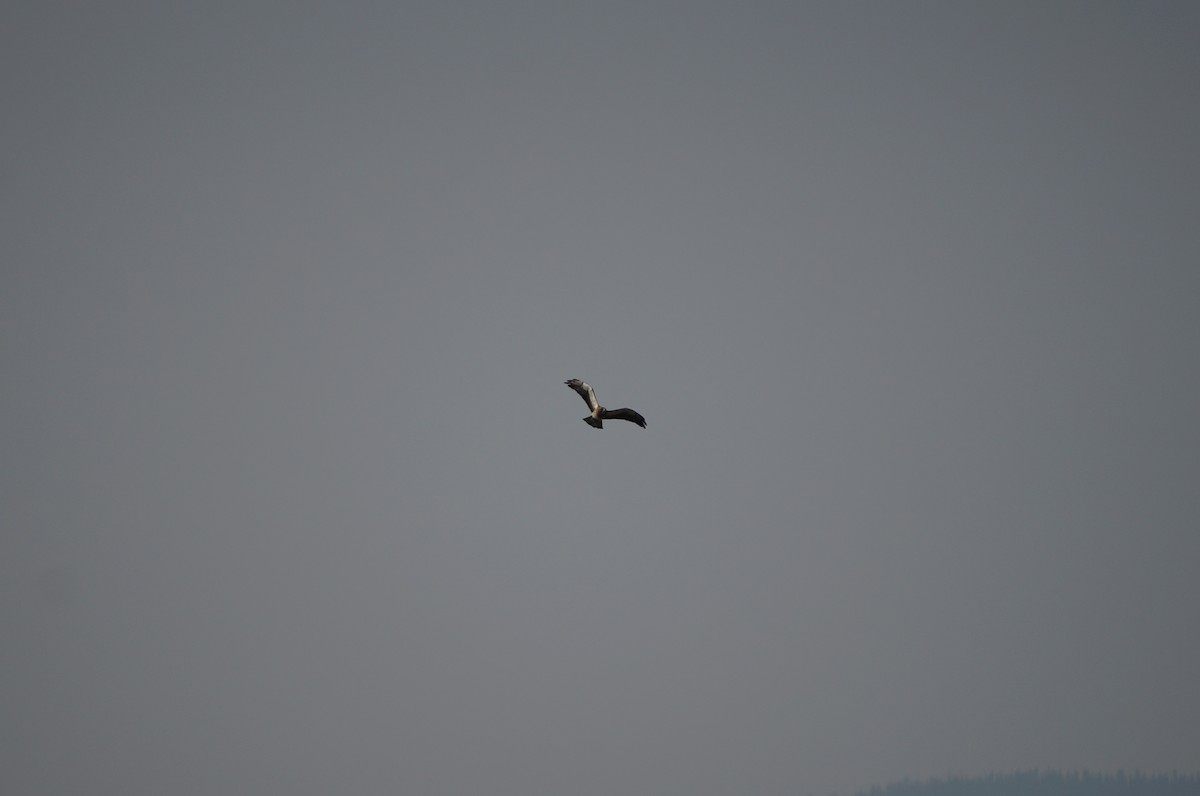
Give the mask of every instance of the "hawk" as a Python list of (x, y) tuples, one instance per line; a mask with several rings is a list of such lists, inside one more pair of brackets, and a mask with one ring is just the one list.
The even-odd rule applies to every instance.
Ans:
[(603, 429), (603, 419), (617, 419), (629, 421), (641, 427), (646, 428), (645, 418), (637, 412), (628, 408), (623, 408), (611, 410), (599, 405), (592, 387), (587, 383), (578, 379), (571, 379), (563, 383), (578, 393), (588, 405), (591, 411), (591, 416), (583, 418), (584, 422), (597, 429)]

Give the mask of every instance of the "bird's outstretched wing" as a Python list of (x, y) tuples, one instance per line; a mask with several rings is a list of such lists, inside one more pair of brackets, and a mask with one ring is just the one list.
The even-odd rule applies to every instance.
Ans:
[(594, 392), (591, 386), (585, 382), (578, 379), (571, 379), (563, 383), (578, 393), (585, 401), (591, 411), (595, 412), (599, 405)]
[(606, 410), (600, 413), (601, 420), (616, 419), (625, 420), (634, 423), (643, 428), (646, 428), (646, 422), (644, 417), (637, 412), (629, 408), (618, 408), (620, 409)]

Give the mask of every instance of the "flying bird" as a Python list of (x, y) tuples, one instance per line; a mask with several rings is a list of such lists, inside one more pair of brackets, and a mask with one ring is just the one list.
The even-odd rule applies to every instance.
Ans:
[(578, 393), (588, 405), (591, 411), (591, 416), (583, 418), (584, 422), (597, 429), (603, 429), (603, 419), (616, 419), (625, 420), (636, 424), (642, 428), (646, 428), (645, 418), (637, 412), (628, 408), (609, 410), (599, 404), (592, 387), (587, 383), (578, 379), (571, 379), (563, 383)]

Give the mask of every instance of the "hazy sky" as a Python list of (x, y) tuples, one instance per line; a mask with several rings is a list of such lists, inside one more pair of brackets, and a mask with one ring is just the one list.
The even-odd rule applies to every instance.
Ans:
[[(1033, 768), (1200, 768), (1200, 420), (1200, 6), (1190, 2), (439, 3), (8, 3), (0, 14), (0, 258), (0, 506), (0, 791), (16, 794), (786, 795), (844, 793), (895, 779)], [(591, 381), (604, 404), (638, 409), (650, 425), (588, 428), (570, 377)]]

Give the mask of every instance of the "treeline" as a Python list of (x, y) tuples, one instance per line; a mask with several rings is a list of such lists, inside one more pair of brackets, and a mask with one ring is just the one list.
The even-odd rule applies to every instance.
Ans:
[(994, 774), (972, 778), (954, 776), (924, 781), (906, 780), (860, 792), (855, 796), (1200, 796), (1200, 774), (1148, 774), (1138, 771), (1130, 773), (1123, 770), (1107, 774), (1087, 772), (1035, 771), (1006, 774)]

